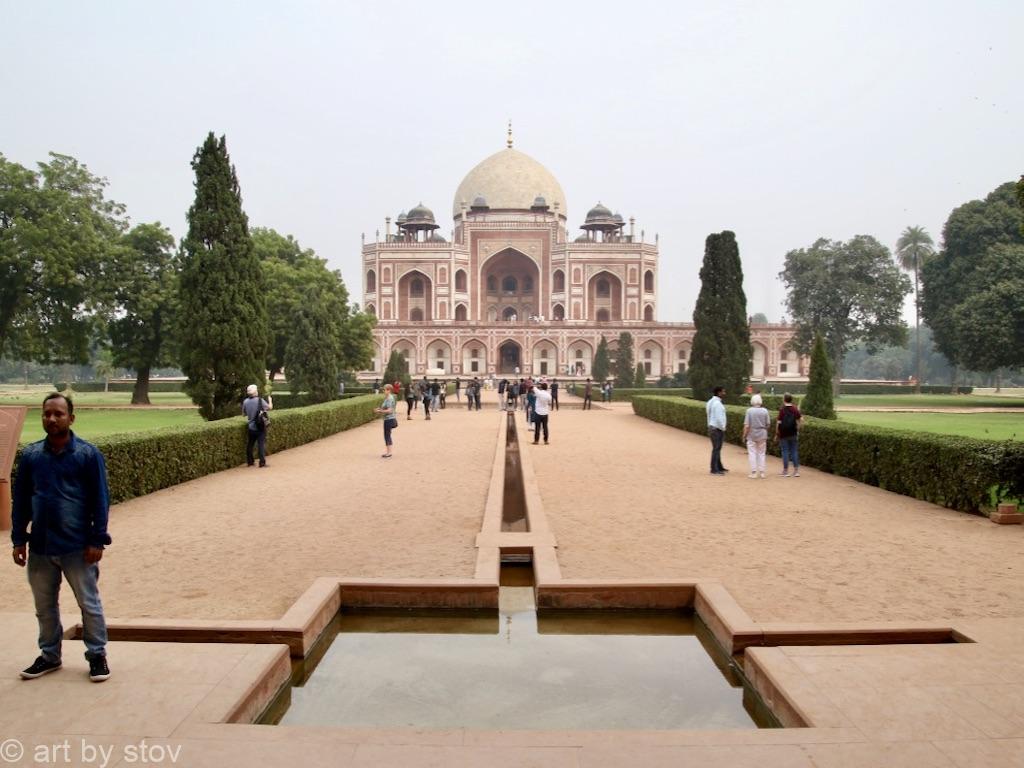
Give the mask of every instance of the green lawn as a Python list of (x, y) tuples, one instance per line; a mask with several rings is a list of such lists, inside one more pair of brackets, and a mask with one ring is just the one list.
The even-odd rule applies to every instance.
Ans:
[(940, 395), (926, 394), (918, 395), (909, 394), (905, 395), (845, 395), (834, 400), (837, 407), (851, 406), (866, 407), (906, 407), (910, 408), (931, 407), (954, 407), (961, 408), (984, 407), (1024, 407), (1024, 398), (990, 395)]
[[(142, 432), (168, 426), (189, 425), (202, 423), (202, 419), (196, 410), (114, 409), (82, 409), (75, 412), (76, 419), (73, 429), (75, 434), (87, 440), (123, 433)], [(32, 442), (43, 438), (45, 434), (41, 425), (41, 408), (29, 408), (21, 436), (21, 442)]]
[[(26, 388), (22, 386), (0, 385), (0, 405), (15, 405), (40, 406), (43, 398), (54, 390), (46, 386), (38, 387), (34, 386)], [(84, 405), (131, 405), (131, 392), (82, 392), (72, 394), (74, 403)], [(150, 394), (151, 405), (176, 405), (192, 407), (193, 405), (188, 395), (181, 392), (155, 392)]]
[(840, 412), (839, 421), (898, 429), (964, 436), (983, 439), (1000, 440), (1024, 440), (1024, 413), (978, 413), (974, 414), (940, 413), (860, 412)]

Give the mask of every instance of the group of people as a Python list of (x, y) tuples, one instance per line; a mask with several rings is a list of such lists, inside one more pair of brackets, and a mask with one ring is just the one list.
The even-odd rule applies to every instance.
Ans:
[(543, 376), (535, 383), (532, 377), (516, 379), (503, 378), (497, 385), (498, 401), (498, 409), (516, 411), (522, 405), (527, 414), (527, 420), (530, 421), (529, 399), (530, 393), (543, 383), (551, 399), (551, 407), (555, 410), (559, 410), (559, 384), (556, 378), (552, 378), (550, 382)]
[[(799, 457), (798, 446), (802, 415), (791, 394), (786, 393), (773, 425), (771, 414), (763, 405), (762, 397), (758, 394), (752, 395), (749, 407), (745, 414), (742, 438), (748, 449), (749, 472), (748, 477), (753, 479), (766, 477), (765, 464), (767, 443), (773, 432), (780, 445), (783, 463), (782, 477), (790, 477), (789, 464), (793, 467), (792, 477), (799, 477)], [(708, 431), (712, 446), (710, 469), (711, 475), (723, 475), (729, 471), (722, 464), (721, 453), (727, 422), (727, 416), (723, 400), (725, 389), (718, 385), (706, 405)]]
[[(533, 425), (534, 437), (533, 444), (539, 444), (542, 435), (545, 446), (549, 443), (549, 418), (552, 408), (558, 410), (558, 382), (553, 379), (550, 384), (544, 376), (535, 383), (532, 378), (514, 380), (502, 379), (497, 386), (499, 410), (516, 411), (522, 404), (528, 424)], [(422, 400), (426, 421), (431, 419), (431, 413), (444, 408), (447, 382), (439, 382), (435, 379), (431, 384), (425, 376), (420, 382), (409, 382), (404, 385), (405, 398), (407, 406), (407, 420), (412, 418), (412, 414)], [(393, 443), (392, 431), (397, 427), (397, 413), (396, 394), (404, 388), (397, 382), (384, 385), (384, 399), (374, 411), (383, 421), (385, 448), (382, 458), (392, 457)], [(482, 382), (475, 376), (463, 388), (460, 379), (455, 379), (455, 393), (458, 400), (464, 388), (468, 410), (480, 411)]]

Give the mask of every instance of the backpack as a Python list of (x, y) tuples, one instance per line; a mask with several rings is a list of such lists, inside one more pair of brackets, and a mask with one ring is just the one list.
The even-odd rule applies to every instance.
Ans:
[(261, 431), (265, 430), (269, 427), (270, 421), (270, 415), (268, 411), (261, 409), (257, 415), (256, 419), (257, 429)]
[(782, 414), (779, 427), (779, 434), (784, 437), (789, 437), (797, 434), (797, 419), (794, 407), (784, 406), (782, 410)]

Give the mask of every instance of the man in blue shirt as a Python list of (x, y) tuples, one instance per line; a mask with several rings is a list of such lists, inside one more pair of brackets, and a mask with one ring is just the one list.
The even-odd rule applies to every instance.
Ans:
[(107, 631), (97, 584), (99, 575), (98, 564), (111, 540), (107, 532), (109, 497), (104, 458), (96, 447), (76, 437), (70, 428), (74, 421), (73, 402), (64, 395), (53, 393), (43, 401), (42, 424), (47, 437), (26, 447), (19, 461), (13, 495), (12, 536), (14, 563), (21, 567), (27, 566), (28, 578), (33, 594), (38, 622), (40, 655), (33, 664), (20, 673), (23, 679), (33, 679), (60, 669), (63, 630), (57, 605), (62, 576), (69, 582), (82, 613), (83, 634), (92, 682), (102, 682), (110, 676), (106, 655)]
[(709, 435), (712, 445), (710, 468), (710, 473), (714, 475), (722, 475), (729, 471), (721, 464), (721, 452), (726, 426), (726, 413), (722, 398), (725, 394), (724, 387), (718, 386), (713, 389), (713, 396), (707, 401), (706, 408)]

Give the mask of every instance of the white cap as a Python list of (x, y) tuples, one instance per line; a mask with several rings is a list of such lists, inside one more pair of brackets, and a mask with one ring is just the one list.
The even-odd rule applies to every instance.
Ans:
[(258, 393), (258, 387), (254, 384), (249, 384), (246, 391), (248, 396), (256, 396)]

